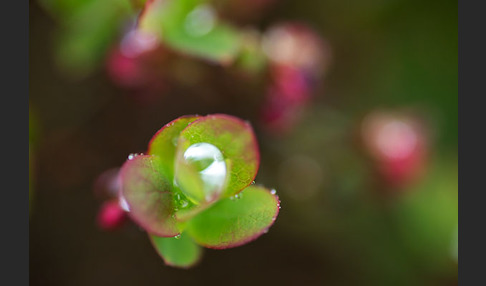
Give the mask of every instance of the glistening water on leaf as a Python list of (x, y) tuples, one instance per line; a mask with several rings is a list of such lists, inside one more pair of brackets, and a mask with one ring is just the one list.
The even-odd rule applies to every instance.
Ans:
[(249, 123), (233, 116), (222, 114), (203, 116), (183, 116), (167, 124), (155, 134), (150, 142), (147, 155), (130, 156), (121, 169), (121, 187), (120, 198), (125, 202), (131, 218), (148, 232), (152, 243), (167, 265), (184, 268), (194, 265), (201, 256), (201, 246), (220, 249), (239, 246), (252, 241), (267, 231), (274, 222), (279, 212), (280, 202), (275, 192), (260, 186), (251, 185), (259, 167), (259, 154), (257, 141), (252, 128)]
[(175, 181), (181, 189), (190, 199), (196, 203), (204, 201), (211, 202), (219, 198), (227, 181), (227, 168), (221, 151), (213, 145), (208, 143), (197, 143), (188, 147), (182, 155), (180, 148), (177, 155), (178, 159), (175, 167), (176, 169)]
[(203, 142), (211, 144), (218, 148), (226, 159), (231, 160), (231, 165), (230, 176), (227, 188), (223, 193), (223, 197), (229, 197), (234, 195), (252, 183), (258, 171), (260, 156), (258, 148), (258, 144), (252, 128), (249, 123), (232, 116), (221, 114), (215, 114), (209, 115), (196, 121), (181, 132), (177, 148), (185, 150), (190, 146), (197, 143)]

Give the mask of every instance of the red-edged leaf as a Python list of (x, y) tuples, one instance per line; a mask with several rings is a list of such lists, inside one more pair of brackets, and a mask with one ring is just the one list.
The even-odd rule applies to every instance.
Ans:
[(278, 214), (280, 206), (279, 200), (275, 193), (259, 186), (252, 185), (247, 188), (238, 194), (238, 198), (226, 198), (219, 201), (187, 222), (185, 230), (199, 244), (206, 247), (220, 249), (235, 247), (252, 241), (267, 231), (269, 227), (273, 224)]
[(152, 138), (149, 144), (148, 150), (148, 154), (152, 155), (156, 155), (161, 157), (163, 162), (163, 167), (168, 175), (170, 180), (172, 180), (174, 171), (173, 170), (177, 142), (180, 132), (185, 128), (191, 123), (196, 120), (200, 118), (200, 116), (194, 115), (189, 115), (180, 117), (168, 123), (157, 132)]
[(161, 168), (161, 159), (157, 156), (145, 155), (141, 155), (126, 161), (122, 167), (121, 172), (121, 179), (122, 185), (121, 190), (121, 194), (127, 203), (130, 217), (136, 222), (149, 232), (164, 237), (172, 237), (180, 233), (176, 224), (174, 211), (175, 205), (172, 190), (172, 182), (167, 179), (167, 175), (163, 173), (163, 168)]

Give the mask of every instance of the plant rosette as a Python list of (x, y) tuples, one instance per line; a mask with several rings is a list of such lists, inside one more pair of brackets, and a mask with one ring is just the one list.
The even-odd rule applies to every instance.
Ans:
[(256, 138), (250, 124), (238, 118), (222, 114), (183, 116), (167, 124), (156, 133), (149, 143), (147, 154), (131, 154), (120, 170), (121, 187), (119, 192), (120, 200), (126, 202), (128, 214), (132, 220), (146, 230), (155, 249), (167, 265), (184, 268), (190, 267), (200, 260), (203, 248), (223, 249), (235, 247), (251, 242), (267, 231), (276, 219), (280, 208), (280, 202), (275, 190), (270, 190), (253, 183), (258, 170), (260, 157)]

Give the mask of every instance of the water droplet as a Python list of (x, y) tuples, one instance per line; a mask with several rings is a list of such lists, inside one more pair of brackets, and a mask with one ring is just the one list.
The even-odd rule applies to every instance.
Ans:
[(251, 185), (254, 185), (255, 183), (255, 181), (252, 181)]
[(207, 143), (197, 143), (190, 146), (184, 153), (184, 159), (195, 167), (198, 172), (203, 183), (203, 190), (207, 201), (209, 201), (221, 193), (226, 180), (226, 176), (227, 172), (226, 165), (224, 158), (220, 150), (214, 145)]
[(268, 233), (269, 229), (268, 228), (263, 231), (264, 234)]
[(240, 193), (238, 194), (233, 195), (235, 196), (230, 197), (231, 200), (237, 200), (242, 198), (242, 194)]
[(173, 237), (176, 239), (180, 239), (181, 238), (181, 234), (179, 234)]
[(119, 197), (119, 204), (122, 209), (126, 212), (130, 212), (129, 206), (128, 203), (124, 197), (120, 194)]
[(188, 201), (184, 200), (181, 200), (180, 203), (181, 207), (184, 208), (188, 206)]
[(275, 189), (271, 189), (270, 193), (273, 195), (276, 195), (276, 190)]
[(140, 155), (143, 155), (143, 153), (132, 153), (128, 155), (128, 160), (131, 160)]
[(210, 32), (214, 27), (216, 19), (216, 14), (214, 10), (209, 4), (203, 4), (198, 6), (188, 14), (185, 20), (185, 29), (187, 33), (193, 36), (198, 37), (203, 36)]

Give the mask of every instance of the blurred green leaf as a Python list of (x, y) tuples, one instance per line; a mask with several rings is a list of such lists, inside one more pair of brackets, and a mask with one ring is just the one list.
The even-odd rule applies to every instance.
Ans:
[(192, 236), (197, 243), (205, 247), (221, 249), (235, 247), (249, 242), (255, 239), (265, 232), (274, 222), (279, 211), (279, 202), (278, 198), (265, 188), (251, 185), (240, 193), (238, 198), (226, 198), (219, 201), (187, 222), (185, 230)]
[(146, 11), (142, 14), (139, 26), (141, 30), (158, 35), (164, 43), (173, 48), (184, 53), (204, 58), (208, 60), (224, 63), (233, 61), (239, 51), (241, 42), (239, 35), (232, 27), (218, 21), (216, 13), (212, 7), (204, 1), (198, 0), (181, 0), (177, 1), (155, 1), (146, 7)]
[(84, 7), (88, 6), (95, 2), (101, 2), (103, 1), (91, 0), (39, 0), (39, 2), (53, 17), (57, 18), (62, 21), (62, 20), (67, 18), (71, 16)]
[(202, 253), (202, 248), (193, 242), (190, 236), (183, 234), (177, 237), (161, 237), (151, 234), (149, 234), (150, 241), (158, 253), (163, 259), (166, 264), (171, 266), (183, 268), (187, 268), (192, 266), (200, 260)]
[(454, 242), (456, 229), (458, 224), (458, 190), (457, 161), (440, 159), (434, 162), (424, 182), (407, 192), (397, 206), (395, 214), (396, 221), (399, 233), (409, 253), (426, 269), (440, 269), (454, 258), (451, 254), (451, 246)]
[(65, 71), (74, 76), (79, 77), (85, 76), (94, 70), (102, 61), (111, 43), (118, 37), (121, 32), (123, 21), (130, 20), (130, 17), (135, 15), (135, 11), (130, 0), (100, 0), (96, 1), (90, 0), (86, 1), (76, 0), (67, 1), (53, 0), (44, 0), (40, 3), (59, 21), (60, 28), (57, 32), (56, 42), (56, 60), (61, 68)]

